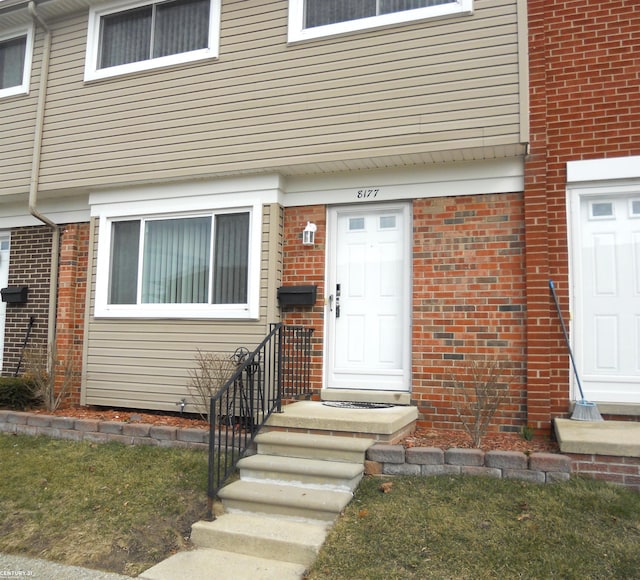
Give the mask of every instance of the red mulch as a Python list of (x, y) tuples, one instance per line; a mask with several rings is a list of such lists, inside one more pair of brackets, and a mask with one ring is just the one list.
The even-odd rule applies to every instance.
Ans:
[(169, 426), (183, 428), (196, 428), (207, 429), (209, 424), (196, 415), (181, 415), (177, 413), (156, 412), (148, 411), (137, 411), (87, 407), (79, 407), (75, 408), (64, 408), (53, 411), (48, 411), (44, 409), (39, 409), (32, 411), (33, 413), (44, 414), (83, 419), (96, 419), (104, 421), (108, 421), (132, 423), (141, 423), (162, 426)]
[[(103, 408), (85, 407), (59, 409), (51, 413), (41, 408), (32, 412), (40, 414), (51, 414), (60, 416), (132, 423), (141, 423), (182, 428), (192, 428), (207, 429), (209, 424), (196, 415), (160, 412), (123, 410)], [(435, 447), (443, 449), (456, 448), (472, 448), (471, 440), (468, 434), (462, 430), (418, 429), (401, 442), (405, 447)], [(499, 433), (489, 433), (483, 439), (481, 448), (486, 451), (494, 450), (530, 452), (559, 452), (557, 444), (547, 439), (537, 438), (532, 441), (527, 441), (517, 434)]]
[[(496, 450), (509, 451), (518, 451), (526, 453), (539, 452), (549, 452), (558, 453), (559, 449), (556, 443), (544, 438), (536, 438), (529, 442), (518, 434), (508, 433), (489, 433), (483, 437), (480, 448), (486, 451)], [(471, 438), (465, 431), (434, 429), (419, 429), (403, 440), (403, 446), (408, 447), (435, 447), (443, 449), (454, 448), (472, 448)]]

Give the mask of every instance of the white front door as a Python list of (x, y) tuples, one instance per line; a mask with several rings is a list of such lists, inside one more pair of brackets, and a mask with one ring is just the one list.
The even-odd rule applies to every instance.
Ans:
[[(9, 266), (9, 237), (2, 234), (0, 234), (0, 289), (6, 287), (8, 282)], [(3, 369), (4, 336), (5, 333), (6, 303), (0, 301), (0, 371), (4, 370)]]
[(409, 391), (411, 293), (410, 288), (410, 210), (407, 204), (350, 206), (332, 208), (328, 215), (329, 249), (328, 257), (326, 331), (326, 382), (328, 388), (401, 391)]
[(640, 197), (618, 196), (604, 196), (595, 198), (582, 197), (580, 205), (579, 255), (576, 260), (578, 273), (575, 290), (577, 310), (575, 324), (577, 349), (580, 361), (581, 379), (586, 399), (601, 402), (640, 403)]

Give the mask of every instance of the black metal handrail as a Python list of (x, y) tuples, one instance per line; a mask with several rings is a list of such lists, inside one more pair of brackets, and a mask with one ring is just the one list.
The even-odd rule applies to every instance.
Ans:
[(250, 353), (244, 349), (237, 349), (238, 368), (216, 395), (211, 398), (209, 415), (210, 425), (208, 487), (208, 516), (212, 517), (213, 500), (221, 488), (234, 471), (238, 462), (250, 447), (255, 436), (273, 412), (281, 412), (282, 398), (298, 398), (310, 394), (310, 357), (312, 329), (296, 326), (286, 326), (281, 323), (271, 324), (270, 332), (256, 349)]

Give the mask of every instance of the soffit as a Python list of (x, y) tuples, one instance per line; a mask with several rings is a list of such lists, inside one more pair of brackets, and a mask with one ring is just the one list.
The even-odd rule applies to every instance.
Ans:
[[(98, 3), (94, 0), (41, 0), (35, 2), (38, 13), (45, 22), (55, 20), (65, 15), (87, 10), (93, 4)], [(8, 29), (28, 23), (32, 20), (28, 10), (28, 1), (24, 0), (0, 0), (0, 29)]]

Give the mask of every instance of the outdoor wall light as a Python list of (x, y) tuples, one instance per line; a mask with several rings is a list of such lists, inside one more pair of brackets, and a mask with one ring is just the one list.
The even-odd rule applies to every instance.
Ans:
[(317, 230), (317, 225), (308, 221), (306, 226), (302, 233), (302, 241), (303, 245), (308, 246), (313, 246), (315, 243), (315, 233)]

